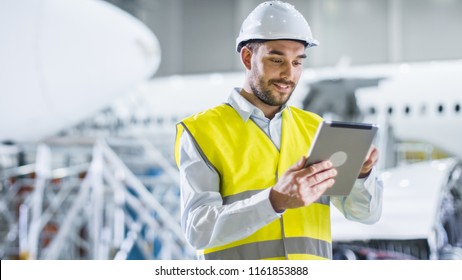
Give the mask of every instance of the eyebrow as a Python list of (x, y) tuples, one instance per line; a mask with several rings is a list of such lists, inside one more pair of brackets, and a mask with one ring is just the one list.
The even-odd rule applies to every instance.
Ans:
[[(276, 50), (272, 50), (267, 53), (270, 54), (285, 56), (284, 55), (284, 53), (280, 51)], [(298, 58), (305, 59), (307, 57), (306, 54), (302, 54), (298, 56), (296, 57)]]

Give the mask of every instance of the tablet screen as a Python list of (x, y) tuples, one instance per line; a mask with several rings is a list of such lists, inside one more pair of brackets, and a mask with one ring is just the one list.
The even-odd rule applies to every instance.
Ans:
[(323, 194), (325, 195), (338, 196), (344, 196), (348, 195), (353, 187), (378, 128), (376, 125), (363, 123), (337, 122), (332, 122), (324, 121), (319, 126), (314, 140), (307, 157), (307, 166), (325, 160), (330, 160), (339, 173), (335, 178), (335, 184)]

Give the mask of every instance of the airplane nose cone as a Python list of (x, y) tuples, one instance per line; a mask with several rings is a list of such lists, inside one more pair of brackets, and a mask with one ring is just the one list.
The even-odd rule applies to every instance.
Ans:
[(154, 34), (142, 23), (129, 14), (106, 2), (90, 0), (16, 0), (5, 3), (0, 10), (0, 35), (2, 39), (0, 46), (0, 83), (1, 87), (0, 118), (0, 141), (6, 139), (31, 141), (47, 137), (88, 117), (109, 104), (116, 97), (129, 91), (134, 85), (153, 76), (159, 67), (161, 54), (159, 42)]

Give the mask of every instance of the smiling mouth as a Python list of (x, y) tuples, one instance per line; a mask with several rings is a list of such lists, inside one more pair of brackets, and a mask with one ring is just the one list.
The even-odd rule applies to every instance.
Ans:
[(292, 85), (288, 83), (273, 82), (273, 85), (279, 90), (286, 91), (291, 89), (292, 87)]

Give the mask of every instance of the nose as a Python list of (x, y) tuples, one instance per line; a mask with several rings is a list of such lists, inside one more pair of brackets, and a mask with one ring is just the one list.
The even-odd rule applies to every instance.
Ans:
[(281, 78), (283, 78), (289, 80), (293, 80), (293, 76), (296, 70), (294, 66), (290, 63), (285, 63), (281, 72)]

